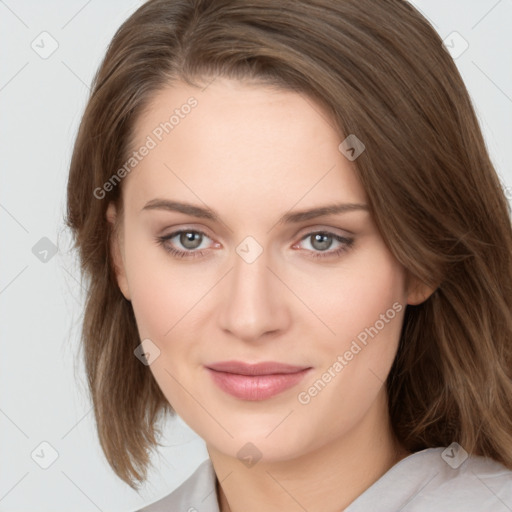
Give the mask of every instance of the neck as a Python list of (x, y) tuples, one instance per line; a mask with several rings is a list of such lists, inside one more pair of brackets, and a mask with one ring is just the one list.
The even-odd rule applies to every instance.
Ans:
[(268, 512), (296, 509), (311, 512), (338, 512), (344, 509), (394, 465), (409, 454), (394, 438), (387, 410), (387, 403), (385, 396), (376, 400), (366, 415), (353, 429), (313, 450), (307, 451), (287, 460), (261, 460), (249, 469), (238, 460), (208, 445), (208, 451), (217, 476), (217, 492), (220, 512), (258, 512), (263, 509)]

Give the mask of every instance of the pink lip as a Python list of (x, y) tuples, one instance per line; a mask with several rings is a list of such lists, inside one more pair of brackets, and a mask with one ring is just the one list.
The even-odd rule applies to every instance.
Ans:
[(215, 383), (224, 391), (240, 399), (256, 401), (266, 399), (276, 395), (296, 385), (312, 367), (302, 367), (274, 362), (266, 362), (251, 364), (235, 361), (226, 361), (209, 365), (206, 367)]

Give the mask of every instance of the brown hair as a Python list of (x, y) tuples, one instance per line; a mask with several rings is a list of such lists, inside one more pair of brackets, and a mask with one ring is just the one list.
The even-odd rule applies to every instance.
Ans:
[(356, 162), (356, 170), (366, 192), (374, 219), (391, 252), (404, 267), (436, 291), (421, 305), (407, 305), (398, 352), (387, 381), (391, 421), (398, 439), (412, 452), (457, 441), (470, 453), (489, 456), (512, 469), (512, 238), (509, 205), (488, 154), (469, 96), (458, 70), (436, 31), (409, 3), (399, 0), (151, 0), (139, 8), (118, 30), (96, 75), (75, 144), (69, 173), (67, 224), (72, 230), (88, 289), (82, 336), (83, 355), (101, 446), (115, 473), (134, 488), (146, 478), (150, 452), (158, 443), (156, 421), (161, 413), (174, 413), (147, 367), (133, 355), (140, 342), (132, 307), (118, 288), (109, 247), (112, 230), (104, 215), (111, 200), (120, 208), (122, 182), (100, 200), (93, 194), (122, 166), (130, 153), (134, 124), (155, 93), (179, 78), (192, 85), (214, 76), (254, 80), (304, 94), (326, 107), (341, 137), (354, 133), (367, 146)]

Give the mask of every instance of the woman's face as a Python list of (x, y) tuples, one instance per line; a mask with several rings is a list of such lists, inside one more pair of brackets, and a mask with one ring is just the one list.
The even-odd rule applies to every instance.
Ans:
[[(321, 215), (298, 213), (341, 204), (367, 205), (367, 197), (355, 174), (354, 163), (339, 150), (341, 139), (323, 108), (300, 94), (218, 78), (203, 90), (180, 83), (159, 93), (137, 123), (134, 149), (138, 152), (137, 163), (122, 182), (124, 207), (120, 251), (114, 246), (120, 288), (132, 304), (151, 372), (174, 409), (211, 447), (231, 456), (286, 460), (301, 455), (337, 439), (352, 436), (371, 414), (382, 414), (385, 397), (385, 382), (396, 352), (406, 304), (414, 299), (408, 292), (405, 271), (388, 250), (365, 206)], [(247, 363), (276, 362), (304, 369), (283, 375), (283, 368), (259, 368), (266, 376), (247, 376), (251, 368), (225, 368), (223, 373), (208, 368), (225, 361)], [(177, 202), (190, 212), (178, 211)], [(116, 213), (111, 205), (109, 219)]]

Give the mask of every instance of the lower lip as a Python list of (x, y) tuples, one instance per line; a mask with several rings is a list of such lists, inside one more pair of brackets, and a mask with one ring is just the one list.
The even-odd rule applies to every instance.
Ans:
[(254, 401), (262, 400), (270, 398), (296, 385), (300, 382), (311, 368), (308, 368), (295, 373), (281, 374), (274, 374), (254, 376), (250, 376), (224, 372), (217, 371), (207, 368), (213, 380), (218, 387), (227, 393), (239, 399)]

